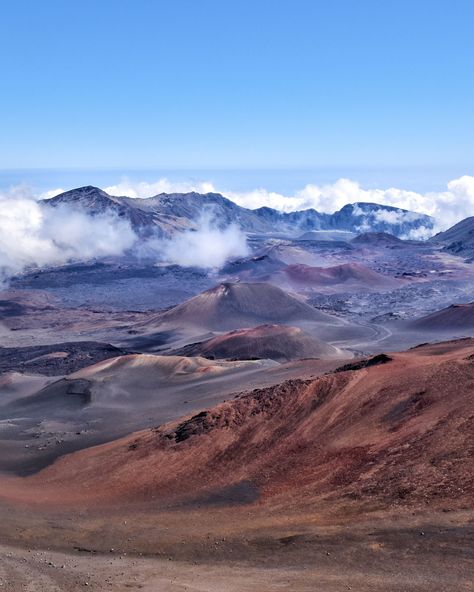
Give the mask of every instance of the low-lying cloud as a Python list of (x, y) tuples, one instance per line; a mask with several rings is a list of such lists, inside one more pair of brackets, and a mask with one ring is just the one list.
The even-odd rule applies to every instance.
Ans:
[(149, 245), (144, 245), (149, 249), (160, 259), (164, 262), (187, 267), (197, 267), (210, 269), (222, 267), (227, 260), (248, 255), (249, 251), (245, 234), (237, 225), (232, 224), (222, 229), (217, 226), (218, 222), (212, 210), (205, 210), (195, 227), (176, 234), (173, 238), (150, 241)]
[[(29, 268), (42, 267), (111, 256), (119, 256), (133, 249), (137, 253), (144, 253), (160, 262), (207, 268), (219, 268), (230, 258), (244, 256), (249, 252), (245, 236), (235, 224), (223, 229), (219, 227), (211, 212), (206, 211), (193, 229), (186, 230), (170, 239), (153, 239), (140, 243), (129, 222), (109, 212), (93, 216), (65, 205), (49, 207), (39, 203), (38, 198), (52, 197), (63, 190), (54, 189), (35, 197), (22, 186), (0, 196), (0, 282)], [(174, 183), (164, 178), (154, 183), (123, 181), (105, 189), (110, 195), (126, 195), (132, 197), (148, 197), (160, 193), (201, 192), (219, 192), (241, 206), (253, 209), (264, 206), (287, 212), (311, 208), (330, 214), (349, 203), (369, 202), (392, 206), (435, 217), (435, 231), (446, 229), (462, 219), (474, 215), (474, 176), (464, 176), (449, 182), (443, 191), (423, 193), (394, 188), (384, 189), (363, 189), (358, 182), (342, 178), (332, 184), (322, 185), (308, 185), (290, 196), (262, 189), (246, 192), (236, 192), (214, 187), (209, 181)], [(379, 221), (394, 225), (409, 221), (413, 214), (399, 211), (376, 210), (371, 215)], [(408, 238), (426, 239), (433, 233), (433, 229), (421, 227), (410, 231)]]
[(207, 193), (215, 191), (212, 183), (206, 181), (186, 182), (171, 182), (166, 178), (162, 178), (157, 181), (152, 183), (144, 182), (139, 182), (135, 183), (125, 178), (119, 183), (103, 189), (112, 196), (125, 196), (135, 198), (145, 198), (157, 195), (161, 193), (185, 193), (195, 191), (199, 193)]
[(443, 191), (422, 193), (398, 188), (387, 188), (365, 189), (357, 182), (343, 177), (334, 183), (322, 185), (309, 184), (292, 195), (287, 195), (261, 188), (245, 192), (237, 192), (221, 187), (217, 188), (212, 183), (205, 181), (194, 183), (174, 183), (163, 177), (155, 183), (135, 183), (125, 180), (104, 190), (113, 195), (126, 195), (132, 197), (148, 197), (161, 192), (171, 193), (192, 191), (221, 193), (239, 205), (247, 208), (254, 209), (265, 206), (286, 212), (313, 208), (321, 212), (332, 213), (349, 203), (364, 202), (378, 203), (433, 216), (436, 222), (436, 230), (442, 230), (469, 216), (474, 215), (474, 177), (466, 175), (449, 182)]
[(109, 213), (95, 216), (91, 216), (64, 205), (53, 208), (42, 205), (23, 192), (13, 191), (8, 194), (0, 195), (0, 284), (8, 278), (29, 268), (63, 264), (72, 261), (85, 261), (96, 258), (122, 254), (133, 245), (137, 237), (128, 223)]
[(150, 238), (144, 243), (139, 240), (128, 221), (120, 218), (112, 212), (91, 215), (65, 204), (51, 207), (36, 200), (21, 186), (6, 194), (0, 194), (0, 285), (4, 284), (9, 278), (26, 270), (64, 264), (75, 261), (84, 261), (113, 256), (120, 256), (128, 252), (144, 255), (149, 259), (164, 263), (207, 268), (221, 267), (229, 258), (243, 256), (248, 253), (246, 237), (235, 224), (219, 230), (211, 211), (205, 211), (195, 227), (178, 234), (170, 239)]
[(386, 230), (397, 229), (396, 235), (400, 238), (414, 240), (426, 240), (433, 235), (433, 227), (430, 225), (419, 224), (420, 220), (420, 214), (416, 212), (399, 209), (390, 210), (381, 208), (373, 210), (370, 213), (364, 212), (363, 208), (356, 205), (353, 209), (353, 214), (360, 217), (361, 223), (354, 230), (360, 233), (371, 231), (374, 225), (385, 224), (389, 226)]
[(287, 196), (262, 189), (246, 193), (228, 195), (238, 204), (247, 207), (256, 207), (267, 206), (286, 211), (290, 211), (313, 208), (319, 211), (331, 213), (341, 208), (348, 203), (367, 202), (396, 207), (431, 216), (435, 219), (437, 228), (444, 229), (469, 216), (474, 215), (474, 176), (463, 176), (448, 183), (445, 191), (422, 193), (397, 188), (379, 189), (364, 189), (358, 182), (347, 179), (340, 179), (334, 183), (320, 186), (316, 185), (307, 185), (292, 196)]

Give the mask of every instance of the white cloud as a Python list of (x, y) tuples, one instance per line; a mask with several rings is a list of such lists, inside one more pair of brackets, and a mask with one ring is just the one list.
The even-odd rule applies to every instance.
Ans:
[(85, 261), (108, 256), (118, 256), (129, 250), (165, 263), (208, 268), (216, 268), (222, 266), (231, 257), (245, 256), (248, 252), (246, 237), (237, 226), (231, 225), (223, 229), (218, 229), (211, 211), (205, 211), (195, 229), (176, 234), (172, 239), (150, 239), (141, 243), (128, 222), (112, 213), (102, 214), (92, 216), (67, 205), (49, 207), (40, 203), (23, 187), (13, 189), (7, 194), (0, 194), (0, 285), (14, 275), (29, 269), (64, 264), (73, 261)]
[(60, 194), (65, 192), (66, 190), (62, 188), (57, 188), (55, 189), (49, 190), (45, 192), (40, 194), (37, 199), (50, 199)]
[(416, 240), (422, 240), (420, 241), (426, 240), (433, 236), (433, 230), (431, 227), (421, 226), (420, 227), (411, 229), (407, 234), (399, 236), (403, 239)]
[[(63, 189), (54, 189), (34, 197), (26, 186), (19, 186), (0, 196), (0, 280), (31, 267), (61, 264), (74, 260), (84, 260), (113, 255), (119, 255), (136, 245), (137, 238), (128, 222), (113, 215), (90, 216), (67, 207), (48, 208), (38, 203), (38, 199), (48, 198), (61, 193)], [(374, 202), (433, 216), (436, 221), (436, 230), (442, 230), (469, 216), (474, 215), (474, 176), (464, 176), (449, 182), (444, 191), (421, 193), (396, 188), (380, 189), (363, 189), (358, 182), (347, 179), (340, 179), (334, 183), (320, 186), (308, 185), (291, 196), (269, 191), (262, 188), (247, 192), (226, 191), (207, 181), (174, 183), (164, 178), (154, 183), (136, 183), (126, 180), (105, 189), (109, 194), (136, 197), (147, 197), (161, 193), (197, 191), (201, 193), (219, 192), (240, 205), (250, 208), (267, 206), (286, 212), (309, 208), (331, 213), (349, 203)], [(178, 264), (210, 268), (219, 267), (229, 258), (247, 254), (246, 239), (235, 225), (219, 231), (209, 212), (205, 214), (196, 230), (188, 230), (167, 241), (152, 241), (142, 247), (159, 259)], [(412, 214), (379, 210), (372, 214), (378, 221), (394, 224), (410, 221)], [(422, 227), (410, 232), (408, 238), (426, 238), (432, 234), (432, 229)]]
[(213, 185), (207, 181), (193, 183), (189, 182), (174, 183), (165, 178), (162, 178), (155, 182), (150, 183), (146, 182), (140, 182), (136, 183), (124, 178), (118, 184), (103, 188), (109, 195), (116, 196), (125, 196), (133, 198), (145, 198), (157, 195), (161, 193), (185, 193), (195, 191), (201, 193), (206, 193), (215, 191)]
[(0, 195), (0, 284), (9, 277), (28, 268), (62, 264), (74, 260), (88, 260), (94, 258), (121, 254), (133, 245), (137, 237), (127, 222), (113, 215), (100, 215), (92, 217), (66, 206), (51, 208), (43, 206), (23, 191), (15, 189), (8, 194)]
[[(422, 193), (395, 188), (381, 189), (364, 189), (357, 182), (346, 179), (340, 179), (333, 184), (320, 186), (312, 185), (307, 185), (292, 196), (288, 196), (266, 191), (262, 189), (242, 194), (228, 193), (227, 196), (240, 205), (247, 207), (255, 207), (268, 206), (284, 211), (292, 211), (302, 209), (313, 208), (321, 212), (333, 213), (349, 203), (368, 202), (391, 206), (433, 216), (439, 229), (444, 229), (469, 216), (474, 215), (474, 177), (465, 176), (448, 183), (447, 191)], [(395, 223), (396, 214), (391, 214)], [(380, 212), (381, 217), (387, 214)]]
[[(356, 205), (353, 210), (354, 215), (361, 216), (361, 223), (355, 230), (358, 232), (367, 232), (374, 226), (374, 222), (379, 224), (383, 223), (392, 227), (398, 228), (397, 236), (403, 239), (421, 240), (425, 240), (433, 235), (433, 231), (432, 227), (421, 226), (416, 228), (413, 227), (413, 222), (419, 220), (419, 213), (399, 209), (387, 210), (380, 208), (368, 213), (364, 212), (364, 210)], [(403, 228), (407, 229), (403, 233)]]
[(374, 216), (375, 220), (389, 224), (393, 225), (397, 225), (406, 222), (412, 222), (418, 218), (418, 214), (413, 212), (406, 212), (402, 210), (389, 210), (379, 209), (374, 212)]
[(157, 254), (164, 262), (184, 266), (193, 266), (211, 269), (220, 267), (230, 258), (246, 256), (249, 252), (245, 235), (238, 226), (232, 224), (223, 229), (218, 229), (212, 210), (206, 210), (202, 215), (195, 228), (176, 234), (173, 238), (166, 240), (159, 240), (149, 244), (147, 248), (153, 247)]
[(201, 193), (212, 192), (219, 192), (241, 206), (253, 209), (265, 206), (285, 212), (313, 208), (321, 212), (332, 213), (349, 203), (362, 202), (370, 202), (388, 205), (435, 217), (437, 230), (444, 229), (469, 216), (474, 215), (474, 176), (463, 176), (448, 183), (445, 191), (423, 193), (397, 188), (377, 188), (365, 189), (357, 182), (349, 179), (341, 178), (332, 184), (320, 185), (309, 184), (292, 195), (287, 195), (260, 188), (246, 192), (238, 192), (215, 187), (212, 183), (203, 181), (196, 182), (174, 183), (165, 178), (159, 180), (155, 183), (134, 183), (123, 180), (120, 184), (104, 189), (113, 195), (127, 195), (131, 197), (147, 197), (162, 192), (166, 193), (196, 191)]

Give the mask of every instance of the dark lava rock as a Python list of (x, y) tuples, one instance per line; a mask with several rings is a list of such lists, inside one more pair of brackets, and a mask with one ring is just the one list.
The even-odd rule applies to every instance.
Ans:
[(91, 341), (82, 341), (78, 342), (69, 342), (50, 345), (44, 345), (21, 347), (0, 347), (0, 373), (4, 372), (13, 371), (25, 373), (40, 374), (48, 376), (57, 376), (66, 375), (103, 360), (127, 354), (131, 352), (115, 347), (110, 344)]
[(371, 358), (352, 363), (349, 363), (337, 368), (334, 372), (342, 372), (346, 371), (357, 370), (390, 362), (393, 358), (383, 353), (375, 356)]

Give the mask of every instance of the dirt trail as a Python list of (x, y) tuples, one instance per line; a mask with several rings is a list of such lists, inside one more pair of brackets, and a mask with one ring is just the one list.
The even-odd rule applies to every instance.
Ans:
[[(302, 561), (298, 567), (266, 567), (263, 560), (261, 566), (249, 565), (244, 562), (199, 563), (113, 553), (95, 554), (84, 552), (65, 553), (37, 550), (27, 551), (0, 545), (0, 589), (9, 592), (75, 592), (84, 590), (124, 592), (134, 590), (149, 592), (273, 592), (281, 591), (304, 592), (338, 592), (346, 590), (365, 592), (453, 592), (453, 573), (448, 571), (442, 557), (437, 562), (432, 555), (418, 557), (401, 555), (390, 563), (385, 552), (375, 547), (368, 551), (364, 562), (356, 564), (337, 563), (327, 554), (315, 565), (311, 566)], [(471, 584), (474, 571), (470, 571), (460, 562), (452, 568), (456, 571), (456, 591), (467, 592), (472, 590)]]

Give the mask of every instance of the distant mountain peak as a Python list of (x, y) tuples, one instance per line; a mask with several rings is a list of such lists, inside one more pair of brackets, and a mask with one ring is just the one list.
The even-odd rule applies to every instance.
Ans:
[(399, 208), (367, 202), (359, 202), (348, 204), (333, 214), (322, 213), (312, 208), (300, 211), (284, 212), (268, 207), (250, 209), (240, 206), (220, 193), (210, 192), (201, 194), (194, 191), (182, 193), (161, 193), (149, 198), (132, 198), (121, 196), (112, 196), (96, 186), (88, 185), (71, 190), (43, 202), (53, 206), (67, 204), (83, 208), (87, 213), (96, 214), (111, 211), (122, 217), (129, 219), (134, 229), (140, 233), (156, 233), (168, 236), (185, 228), (197, 227), (204, 211), (211, 211), (218, 226), (223, 228), (231, 224), (237, 225), (245, 232), (252, 234), (262, 234), (290, 236), (298, 236), (307, 231), (318, 230), (336, 230), (354, 232), (385, 232), (401, 237), (409, 237), (410, 233), (421, 228), (430, 230), (433, 226), (433, 219), (427, 216)]
[[(392, 211), (397, 211), (407, 213), (415, 213), (400, 207), (382, 204), (375, 202), (354, 202), (345, 205), (338, 211), (345, 211), (350, 210), (359, 209), (365, 212), (371, 212), (379, 210)], [(424, 216), (423, 214), (419, 214), (419, 216)]]
[(117, 203), (117, 198), (111, 196), (103, 190), (97, 187), (89, 185), (67, 191), (47, 200), (43, 200), (53, 205), (63, 204), (67, 203), (72, 204), (77, 203), (86, 205), (89, 203), (93, 204), (101, 201), (105, 203)]

